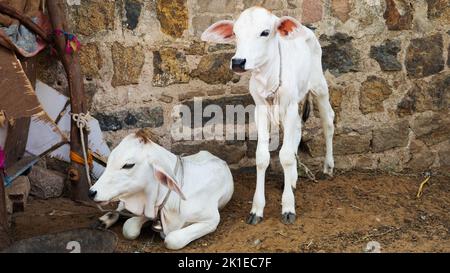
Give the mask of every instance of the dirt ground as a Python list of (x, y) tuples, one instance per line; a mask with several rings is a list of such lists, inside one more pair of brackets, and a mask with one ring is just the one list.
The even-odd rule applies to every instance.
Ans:
[[(291, 226), (286, 226), (281, 223), (281, 197), (283, 181), (281, 176), (269, 175), (266, 188), (266, 206), (264, 222), (256, 226), (246, 225), (245, 220), (251, 207), (251, 202), (255, 186), (255, 175), (251, 173), (235, 174), (235, 194), (228, 206), (221, 212), (222, 220), (217, 231), (190, 244), (181, 252), (363, 252), (370, 240), (379, 242), (382, 252), (450, 252), (450, 179), (445, 177), (433, 177), (425, 187), (423, 196), (419, 199), (415, 197), (423, 177), (412, 177), (357, 173), (341, 175), (315, 183), (304, 180), (300, 182), (295, 193), (297, 204), (297, 222)], [(100, 214), (96, 209), (76, 204), (65, 198), (45, 201), (35, 200), (30, 202), (24, 213), (14, 215), (13, 235), (14, 240), (81, 227), (89, 226)], [(168, 252), (159, 236), (148, 228), (143, 231), (139, 239), (135, 241), (128, 241), (122, 238), (120, 222), (111, 229), (120, 237), (116, 252)]]

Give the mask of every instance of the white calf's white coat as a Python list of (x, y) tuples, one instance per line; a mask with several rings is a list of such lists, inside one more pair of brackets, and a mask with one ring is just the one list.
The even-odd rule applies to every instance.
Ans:
[[(101, 203), (108, 203), (114, 201), (120, 201), (118, 211), (125, 209), (137, 216), (127, 220), (123, 227), (123, 233), (126, 238), (131, 239), (137, 238), (143, 225), (157, 216), (158, 206), (162, 204), (170, 187), (171, 193), (161, 212), (161, 220), (163, 228), (162, 236), (165, 240), (166, 247), (170, 249), (181, 249), (191, 242), (215, 230), (220, 221), (219, 209), (225, 206), (231, 198), (234, 190), (232, 174), (226, 162), (211, 154), (204, 151), (191, 156), (183, 157), (178, 173), (174, 173), (177, 163), (178, 157), (152, 141), (142, 131), (125, 138), (111, 153), (105, 172), (89, 191), (96, 192), (94, 201)], [(99, 219), (108, 227), (118, 220), (117, 215), (110, 213)]]
[[(282, 198), (282, 208), (283, 222), (292, 224), (295, 219), (295, 203), (293, 190), (296, 186), (297, 178), (297, 165), (296, 157), (301, 138), (302, 121), (298, 111), (298, 105), (310, 91), (315, 96), (323, 125), (326, 142), (326, 155), (324, 169), (324, 173), (332, 175), (334, 165), (332, 141), (334, 133), (334, 113), (330, 105), (328, 87), (323, 73), (321, 61), (322, 55), (321, 47), (313, 32), (291, 17), (278, 17), (262, 7), (254, 7), (244, 11), (235, 22), (227, 20), (219, 21), (208, 28), (202, 35), (202, 39), (209, 42), (224, 43), (236, 42), (236, 53), (232, 60), (245, 60), (245, 67), (240, 67), (239, 71), (244, 70), (252, 73), (249, 85), (250, 92), (256, 104), (256, 121), (258, 132), (258, 142), (256, 154), (257, 182), (251, 213), (248, 220), (249, 224), (255, 224), (262, 220), (265, 204), (264, 185), (265, 173), (270, 161), (269, 146), (270, 126), (278, 126), (278, 120), (284, 128), (284, 134), (283, 144), (279, 155), (284, 171), (285, 185)], [(272, 103), (278, 106), (279, 112), (275, 116), (270, 110)]]

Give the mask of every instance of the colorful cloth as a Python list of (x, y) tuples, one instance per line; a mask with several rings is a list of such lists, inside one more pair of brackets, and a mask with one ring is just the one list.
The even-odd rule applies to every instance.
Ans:
[(64, 35), (66, 39), (66, 45), (65, 50), (67, 54), (72, 54), (73, 52), (77, 52), (81, 48), (81, 44), (75, 34), (68, 33), (62, 30), (58, 29), (57, 29), (54, 31), (55, 35), (60, 36)]

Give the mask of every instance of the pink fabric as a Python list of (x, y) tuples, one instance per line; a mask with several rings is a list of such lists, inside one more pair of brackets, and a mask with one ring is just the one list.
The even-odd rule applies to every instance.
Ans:
[(81, 48), (81, 44), (78, 39), (76, 35), (64, 32), (63, 30), (57, 29), (54, 31), (55, 35), (60, 36), (64, 35), (66, 39), (66, 45), (65, 50), (66, 54), (72, 54), (73, 52), (77, 52)]

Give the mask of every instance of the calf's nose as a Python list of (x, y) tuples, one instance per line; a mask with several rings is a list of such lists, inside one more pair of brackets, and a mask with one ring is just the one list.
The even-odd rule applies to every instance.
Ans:
[(245, 59), (236, 58), (232, 59), (232, 70), (236, 72), (243, 72), (247, 71), (245, 69), (246, 59)]
[(88, 195), (89, 198), (93, 200), (97, 194), (97, 191), (89, 190)]

